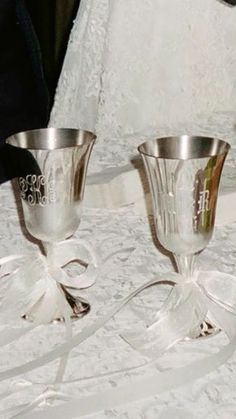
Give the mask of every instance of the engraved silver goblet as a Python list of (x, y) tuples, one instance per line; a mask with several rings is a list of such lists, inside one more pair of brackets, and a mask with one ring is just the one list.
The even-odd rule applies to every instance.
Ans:
[[(72, 235), (78, 227), (81, 219), (81, 214), (85, 183), (88, 164), (93, 145), (96, 137), (93, 133), (81, 130), (57, 128), (46, 128), (17, 133), (8, 138), (6, 142), (19, 150), (19, 157), (24, 160), (24, 154), (26, 155), (27, 167), (24, 167), (24, 174), (18, 178), (24, 217), (26, 227), (30, 234), (42, 242), (46, 253), (50, 252), (53, 243), (66, 239)], [(90, 307), (88, 302), (78, 297), (73, 297), (63, 285), (60, 286), (73, 313), (73, 317), (80, 317), (89, 311)]]
[(223, 165), (230, 146), (229, 144), (219, 139), (197, 136), (182, 135), (174, 137), (160, 138), (143, 143), (138, 148), (143, 160), (151, 194), (153, 211), (156, 233), (159, 241), (164, 248), (173, 253), (179, 273), (188, 278), (193, 275), (196, 257), (207, 245), (211, 239), (214, 227), (218, 189)]

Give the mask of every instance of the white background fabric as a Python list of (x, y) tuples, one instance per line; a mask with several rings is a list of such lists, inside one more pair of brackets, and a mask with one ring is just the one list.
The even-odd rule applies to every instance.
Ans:
[(161, 125), (169, 126), (174, 129), (177, 123), (196, 122), (200, 114), (209, 115), (216, 112), (236, 110), (236, 8), (231, 8), (216, 0), (125, 0), (82, 0), (78, 15), (72, 32), (51, 118), (51, 125), (63, 127), (79, 127), (96, 130), (100, 137), (115, 137), (126, 134), (156, 134)]

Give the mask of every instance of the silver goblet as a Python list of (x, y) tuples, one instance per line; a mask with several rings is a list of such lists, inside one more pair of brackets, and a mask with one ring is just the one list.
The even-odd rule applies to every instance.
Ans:
[[(42, 241), (46, 253), (50, 252), (53, 243), (63, 240), (71, 236), (78, 228), (81, 218), (81, 212), (87, 169), (90, 155), (96, 136), (92, 133), (83, 130), (46, 128), (17, 133), (8, 138), (7, 142), (10, 146), (18, 148), (22, 166), (22, 161), (28, 162), (22, 175), (18, 178), (25, 222), (27, 229), (31, 235)], [(89, 311), (90, 307), (88, 302), (78, 297), (73, 297), (62, 284), (62, 289), (75, 317), (80, 317)]]
[(218, 139), (184, 135), (175, 137), (160, 138), (143, 143), (138, 148), (143, 160), (151, 194), (156, 233), (159, 241), (164, 248), (173, 253), (179, 273), (188, 278), (193, 274), (196, 257), (208, 244), (212, 236), (214, 225), (219, 183), (224, 162), (230, 147), (228, 143)]

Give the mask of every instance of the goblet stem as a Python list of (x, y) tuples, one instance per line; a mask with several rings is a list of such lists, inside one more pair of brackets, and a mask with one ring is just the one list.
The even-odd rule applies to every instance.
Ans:
[(178, 272), (186, 278), (191, 278), (193, 274), (194, 270), (195, 263), (196, 259), (196, 252), (195, 254), (183, 255), (178, 255), (174, 254), (174, 257), (177, 265), (178, 271)]
[[(65, 296), (65, 298), (70, 306), (72, 310), (72, 313), (71, 318), (76, 319), (76, 318), (80, 318), (87, 314), (90, 310), (90, 304), (84, 299), (78, 296), (73, 296), (63, 284), (59, 284)], [(52, 255), (53, 249), (53, 243), (47, 242), (42, 242), (46, 256), (50, 258), (50, 255)], [(56, 321), (64, 321), (64, 319), (62, 318), (57, 318)]]
[(61, 285), (61, 288), (64, 294), (67, 301), (71, 308), (73, 313), (72, 312), (71, 318), (76, 319), (76, 318), (80, 318), (87, 314), (90, 310), (90, 305), (86, 300), (81, 298), (82, 297), (75, 297), (71, 294), (69, 293), (65, 287), (66, 286)]
[[(178, 271), (184, 278), (189, 279), (193, 276), (195, 265), (196, 257), (199, 253), (192, 253), (194, 254), (184, 255), (178, 255), (174, 254), (174, 257), (177, 265)], [(209, 318), (206, 318), (196, 330), (193, 330), (190, 335), (186, 338), (188, 341), (189, 337), (190, 339), (199, 338), (210, 336), (220, 331), (217, 326), (214, 325)]]

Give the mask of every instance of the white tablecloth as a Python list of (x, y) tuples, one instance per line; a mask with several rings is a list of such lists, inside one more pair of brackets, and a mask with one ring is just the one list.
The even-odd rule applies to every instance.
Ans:
[[(70, 382), (61, 386), (60, 390), (67, 395), (77, 398), (114, 387), (129, 382), (134, 378), (146, 376), (156, 370), (162, 370), (193, 361), (213, 351), (226, 342), (225, 336), (221, 333), (211, 338), (182, 343), (159, 360), (155, 360), (155, 354), (150, 358), (134, 350), (118, 334), (129, 325), (141, 323), (145, 317), (150, 319), (169, 291), (165, 287), (148, 290), (119, 313), (103, 329), (72, 351), (64, 379)], [(135, 213), (132, 205), (115, 210), (84, 208), (82, 222), (74, 237), (83, 238), (93, 245), (99, 256), (102, 266), (99, 277), (95, 285), (89, 289), (79, 293), (91, 302), (92, 310), (86, 317), (74, 323), (73, 328), (75, 333), (92, 323), (110, 307), (138, 286), (159, 274), (174, 269), (168, 255), (157, 249), (152, 238), (148, 217)], [(101, 419), (121, 418), (119, 419), (196, 419), (200, 418), (215, 419), (219, 418), (232, 419), (236, 417), (236, 401), (235, 397), (236, 379), (236, 353), (228, 363), (216, 371), (197, 381), (170, 392), (117, 409), (100, 412), (89, 417)], [(57, 361), (17, 378), (5, 381), (0, 384), (0, 418), (7, 419), (13, 417), (13, 413), (4, 413), (6, 409), (32, 401), (54, 380), (58, 365)], [(48, 325), (39, 327), (19, 340), (0, 350), (0, 366), (1, 370), (21, 364), (43, 354), (56, 345), (64, 340), (64, 325)], [(1, 256), (29, 250), (38, 244), (29, 238), (17, 211), (14, 195), (10, 184), (3, 184), (0, 189), (0, 230)], [(215, 229), (214, 238), (199, 258), (199, 265), (205, 269), (217, 269), (224, 272), (234, 274), (236, 263), (236, 223), (230, 223)], [(102, 167), (103, 160), (111, 164), (113, 152), (101, 145), (94, 153), (92, 172)], [(135, 366), (140, 367), (132, 371), (117, 373), (109, 377), (89, 378), (94, 376)], [(227, 128), (223, 128), (226, 118), (216, 128), (212, 127), (211, 132), (227, 138)], [(126, 154), (122, 153), (117, 164), (124, 164)], [(21, 379), (27, 380), (28, 386), (18, 386)], [(21, 327), (23, 320), (17, 318), (15, 326)], [(12, 395), (6, 393), (11, 387)], [(231, 136), (235, 133), (231, 127)], [(87, 378), (82, 381), (77, 379)]]

